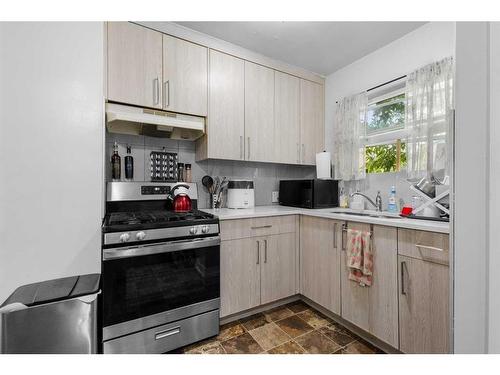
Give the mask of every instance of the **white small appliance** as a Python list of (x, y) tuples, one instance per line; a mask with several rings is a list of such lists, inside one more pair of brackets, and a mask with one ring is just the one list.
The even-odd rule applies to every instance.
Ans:
[(227, 193), (227, 208), (249, 208), (254, 207), (255, 198), (254, 191), (254, 182), (251, 180), (230, 180), (228, 184)]

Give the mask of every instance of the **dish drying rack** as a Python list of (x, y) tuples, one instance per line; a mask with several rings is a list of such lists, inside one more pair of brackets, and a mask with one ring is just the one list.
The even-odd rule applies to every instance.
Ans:
[(450, 215), (450, 210), (438, 202), (451, 194), (449, 189), (442, 192), (434, 197), (431, 197), (420, 190), (414, 185), (410, 185), (410, 189), (420, 197), (422, 198), (423, 202), (421, 205), (413, 210), (413, 214), (418, 214), (416, 213), (423, 211), (427, 207), (433, 205), (448, 215)]

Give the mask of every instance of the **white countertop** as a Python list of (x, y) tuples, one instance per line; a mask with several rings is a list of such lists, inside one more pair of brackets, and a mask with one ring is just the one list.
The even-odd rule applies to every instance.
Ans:
[[(364, 216), (351, 215), (341, 212), (356, 212), (355, 210), (335, 208), (319, 209), (307, 209), (290, 207), (275, 205), (270, 206), (257, 206), (253, 208), (241, 209), (230, 209), (226, 208), (216, 209), (200, 209), (203, 211), (215, 215), (221, 220), (241, 219), (250, 218), (289, 215), (298, 214), (340, 220), (358, 222), (403, 228), (445, 233), (449, 233), (450, 224), (446, 222), (403, 218), (388, 218)], [(383, 214), (391, 215), (385, 211)], [(370, 212), (376, 213), (373, 211), (363, 211)]]

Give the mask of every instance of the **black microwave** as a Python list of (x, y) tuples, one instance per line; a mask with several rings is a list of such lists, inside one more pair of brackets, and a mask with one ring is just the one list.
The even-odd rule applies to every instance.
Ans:
[(321, 208), (338, 207), (338, 180), (333, 180), (305, 179), (307, 180), (280, 180), (279, 185), (279, 205), (306, 208)]

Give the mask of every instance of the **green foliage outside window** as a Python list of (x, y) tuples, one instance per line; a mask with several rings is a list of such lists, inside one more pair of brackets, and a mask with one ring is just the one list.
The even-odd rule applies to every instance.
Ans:
[[(366, 132), (369, 135), (400, 129), (404, 127), (405, 112), (404, 93), (396, 96), (377, 102), (370, 106), (367, 113)], [(392, 143), (368, 146), (365, 147), (365, 161), (367, 173), (374, 173), (395, 172), (400, 170), (407, 164), (406, 144), (398, 140)]]
[(398, 147), (398, 143), (393, 143), (391, 144), (387, 144), (371, 146), (365, 146), (365, 153), (366, 173), (374, 173), (395, 172), (405, 167), (407, 162), (406, 145), (405, 143), (400, 143), (400, 159), (399, 164), (397, 159), (398, 153), (397, 149)]

